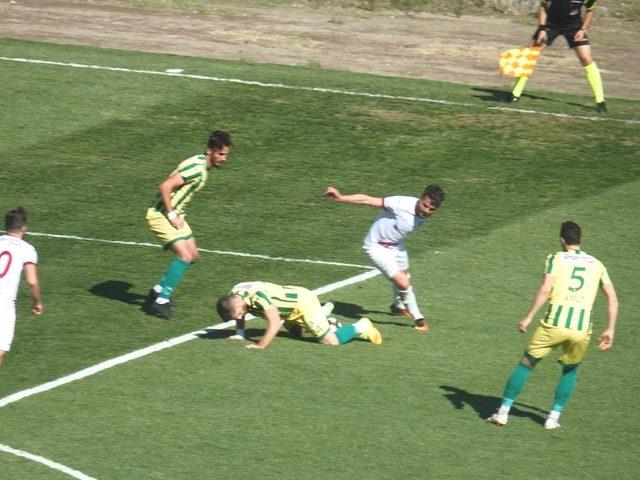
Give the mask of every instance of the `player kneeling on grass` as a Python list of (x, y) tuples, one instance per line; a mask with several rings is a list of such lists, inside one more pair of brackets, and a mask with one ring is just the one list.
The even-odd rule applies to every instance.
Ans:
[(266, 282), (257, 281), (237, 284), (232, 289), (229, 295), (220, 298), (217, 303), (217, 311), (224, 321), (235, 320), (237, 325), (236, 338), (244, 338), (245, 315), (250, 314), (265, 318), (268, 322), (266, 332), (257, 343), (248, 345), (247, 348), (262, 349), (266, 348), (278, 333), (284, 319), (284, 325), (287, 330), (299, 336), (306, 331), (324, 345), (340, 345), (357, 338), (368, 340), (375, 344), (382, 344), (382, 336), (368, 318), (362, 318), (353, 324), (338, 327), (334, 331), (327, 316), (333, 307), (331, 304), (321, 305), (316, 295), (306, 288), (294, 286), (282, 286)]

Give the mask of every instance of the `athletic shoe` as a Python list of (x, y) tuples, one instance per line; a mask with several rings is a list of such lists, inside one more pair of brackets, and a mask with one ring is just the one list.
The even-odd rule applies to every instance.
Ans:
[(512, 103), (518, 103), (520, 98), (521, 97), (516, 96), (512, 94), (509, 99), (509, 102)]
[(395, 305), (391, 305), (390, 308), (390, 313), (393, 315), (402, 315), (408, 318), (414, 318), (411, 314), (406, 308), (398, 307)]
[(556, 429), (561, 428), (561, 426), (558, 422), (558, 420), (550, 418), (547, 418), (545, 422), (544, 427), (546, 429)]
[(508, 414), (504, 414), (496, 413), (492, 415), (486, 420), (498, 426), (504, 426), (507, 424), (508, 420)]
[(608, 110), (606, 103), (603, 101), (604, 102), (597, 103), (596, 108), (597, 112), (607, 112)]
[[(159, 295), (152, 287), (149, 292), (147, 298), (147, 302), (149, 305), (154, 304)], [(173, 301), (174, 300), (169, 300), (169, 306), (173, 307), (177, 306), (177, 302)]]
[(374, 345), (380, 345), (382, 342), (382, 336), (379, 330), (375, 328), (371, 322), (368, 318), (361, 318), (358, 323), (360, 323), (360, 326), (363, 330), (358, 336), (363, 339), (371, 341)]
[(417, 320), (416, 320), (413, 326), (413, 329), (417, 331), (428, 332), (429, 330), (429, 326), (424, 319), (419, 319)]
[(171, 307), (170, 303), (161, 304), (154, 302), (150, 305), (150, 309), (155, 313), (161, 317), (167, 320), (174, 320), (175, 317), (170, 307)]

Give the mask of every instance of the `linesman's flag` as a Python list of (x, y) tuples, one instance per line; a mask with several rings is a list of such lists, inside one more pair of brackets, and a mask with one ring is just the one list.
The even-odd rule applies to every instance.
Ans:
[(523, 77), (530, 78), (541, 50), (541, 47), (528, 47), (520, 49), (511, 49), (504, 52), (500, 55), (499, 70), (501, 75), (509, 75), (517, 77)]

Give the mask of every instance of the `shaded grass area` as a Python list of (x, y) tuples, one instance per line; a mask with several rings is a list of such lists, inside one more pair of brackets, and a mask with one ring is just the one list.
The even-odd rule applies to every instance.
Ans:
[[(5, 211), (21, 203), (30, 211), (33, 231), (151, 242), (143, 217), (158, 183), (184, 158), (201, 150), (209, 130), (227, 128), (237, 144), (225, 169), (215, 173), (188, 210), (200, 247), (365, 264), (360, 242), (377, 211), (363, 207), (332, 204), (320, 196), (327, 185), (374, 195), (419, 194), (427, 183), (442, 183), (448, 200), (430, 223), (408, 240), (416, 289), (433, 329), (428, 335), (415, 334), (404, 319), (387, 315), (391, 288), (381, 276), (322, 297), (334, 301), (338, 318), (349, 323), (365, 314), (375, 321), (386, 339), (379, 349), (363, 341), (333, 349), (281, 335), (267, 351), (252, 352), (226, 339), (224, 333), (195, 340), (1, 409), (3, 443), (51, 458), (100, 479), (231, 478), (311, 478), (548, 478), (553, 471), (561, 478), (637, 478), (634, 443), (639, 428), (634, 402), (639, 386), (632, 369), (638, 310), (635, 207), (640, 199), (637, 125), (554, 118), (485, 109), (481, 91), (473, 87), (298, 68), (266, 66), (0, 40), (4, 54), (158, 70), (180, 66), (191, 73), (449, 99), (472, 103), (464, 107), (245, 86), (192, 80), (3, 62), (0, 66), (12, 81), (6, 85), (0, 128), (0, 207)], [(27, 291), (21, 290), (15, 344), (0, 372), (0, 397), (113, 357), (218, 322), (213, 309), (214, 300), (238, 281), (260, 279), (315, 288), (360, 273), (359, 269), (273, 262), (205, 254), (177, 290), (179, 322), (167, 323), (140, 310), (145, 294), (172, 258), (158, 249), (28, 237), (39, 251), (46, 312), (41, 318), (29, 317)], [(606, 262), (622, 303), (619, 335), (611, 353), (590, 352), (559, 432), (547, 432), (539, 425), (550, 405), (558, 371), (552, 360), (541, 363), (520, 399), (508, 429), (492, 428), (481, 420), (497, 406), (505, 380), (528, 341), (514, 327), (530, 305), (546, 255), (556, 250), (559, 222), (572, 218), (585, 228), (585, 249)], [(2, 454), (2, 469), (11, 478), (58, 478), (38, 466)], [(538, 108), (577, 113), (591, 100), (548, 94), (532, 100)], [(614, 100), (616, 115), (632, 116), (639, 102)], [(603, 326), (605, 307), (601, 297), (594, 313), (597, 333)], [(249, 324), (252, 339), (263, 334), (264, 321)]]

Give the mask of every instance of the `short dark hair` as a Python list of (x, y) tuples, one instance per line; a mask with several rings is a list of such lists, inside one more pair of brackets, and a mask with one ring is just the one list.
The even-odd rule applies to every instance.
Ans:
[(19, 231), (27, 225), (27, 215), (25, 210), (23, 207), (19, 207), (7, 213), (5, 217), (5, 232), (12, 232)]
[(224, 321), (228, 321), (232, 319), (230, 309), (232, 300), (236, 295), (227, 295), (218, 299), (216, 306), (217, 311), (219, 315)]
[(560, 235), (565, 241), (569, 245), (579, 245), (581, 242), (581, 230), (578, 224), (572, 221), (567, 221), (561, 224), (561, 228)]
[(208, 147), (215, 150), (219, 150), (225, 146), (230, 147), (233, 145), (231, 137), (229, 133), (224, 131), (213, 131), (209, 136), (208, 143)]
[(445, 201), (445, 197), (444, 190), (438, 185), (428, 185), (421, 196), (423, 197), (427, 196), (438, 206)]

